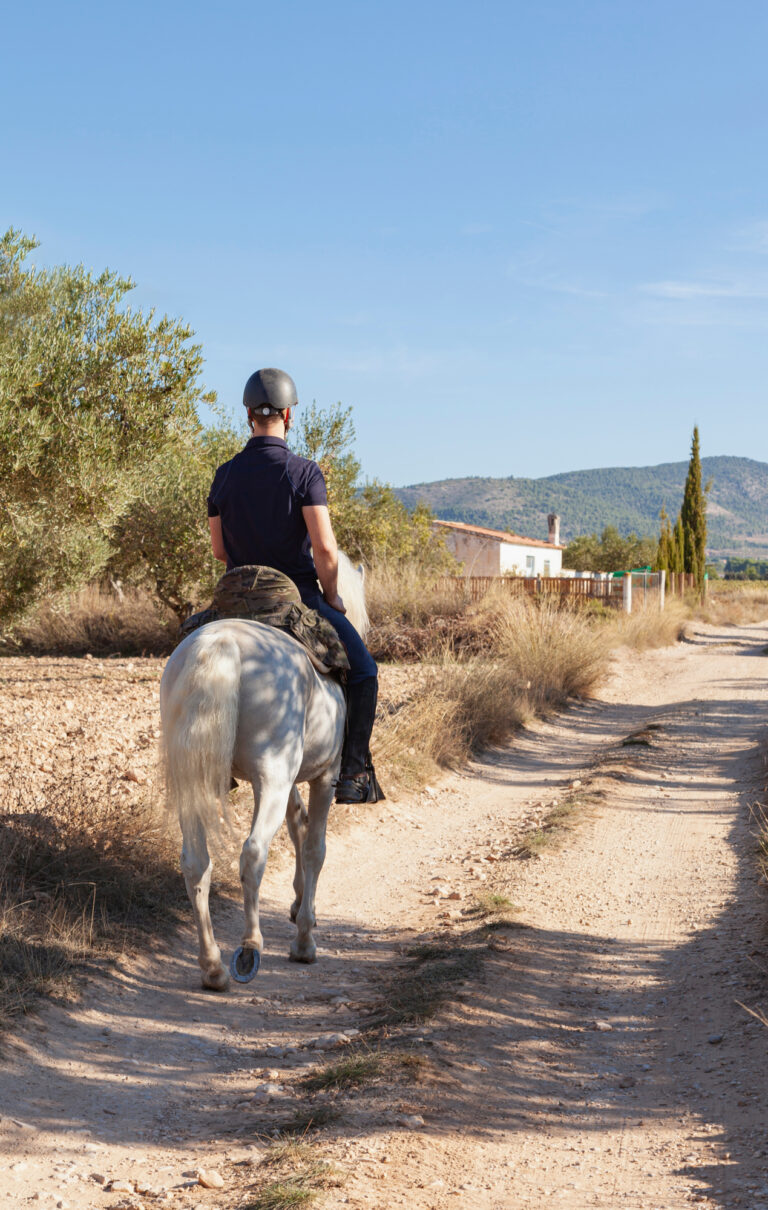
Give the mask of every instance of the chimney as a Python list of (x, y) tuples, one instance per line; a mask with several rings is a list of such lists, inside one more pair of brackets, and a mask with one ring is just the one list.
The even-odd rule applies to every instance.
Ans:
[(560, 545), (560, 536), (559, 532), (560, 524), (560, 517), (554, 513), (547, 516), (549, 530), (548, 535), (548, 542), (553, 545)]

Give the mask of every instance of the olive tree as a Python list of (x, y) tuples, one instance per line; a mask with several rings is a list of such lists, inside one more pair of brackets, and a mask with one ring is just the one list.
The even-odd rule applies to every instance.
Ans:
[(216, 468), (235, 454), (243, 443), (239, 434), (225, 426), (181, 438), (167, 446), (156, 457), (141, 487), (111, 532), (112, 553), (107, 568), (110, 574), (131, 583), (146, 586), (181, 621), (208, 596), (224, 568), (213, 557), (210, 544), (206, 501)]
[(131, 308), (124, 302), (134, 283), (108, 270), (95, 275), (81, 266), (37, 268), (27, 262), (37, 243), (10, 229), (0, 240), (0, 622), (10, 622), (45, 595), (82, 584), (102, 574), (114, 551), (114, 540), (151, 485), (169, 473), (177, 451), (194, 446), (202, 431), (197, 409), (201, 402), (213, 403), (215, 397), (201, 388), (202, 351), (182, 322)]

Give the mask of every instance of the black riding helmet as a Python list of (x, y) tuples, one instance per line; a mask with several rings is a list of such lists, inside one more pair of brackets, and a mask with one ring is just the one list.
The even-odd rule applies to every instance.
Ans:
[(265, 368), (253, 373), (246, 382), (243, 395), (244, 406), (264, 415), (280, 413), (298, 404), (296, 387), (293, 380), (286, 372), (273, 368)]

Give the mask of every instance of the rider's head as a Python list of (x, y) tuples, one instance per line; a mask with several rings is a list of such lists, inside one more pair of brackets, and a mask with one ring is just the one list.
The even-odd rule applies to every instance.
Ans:
[(247, 410), (248, 422), (252, 432), (268, 433), (287, 432), (291, 425), (291, 410), (298, 402), (295, 384), (288, 374), (278, 369), (267, 368), (257, 371), (249, 377), (244, 387), (243, 403)]

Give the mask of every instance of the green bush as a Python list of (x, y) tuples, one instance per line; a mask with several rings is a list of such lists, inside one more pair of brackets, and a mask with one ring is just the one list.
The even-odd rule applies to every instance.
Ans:
[(38, 600), (97, 578), (103, 573), (113, 552), (114, 534), (125, 533), (129, 516), (179, 448), (191, 448), (200, 441), (199, 402), (215, 402), (198, 384), (203, 359), (200, 346), (190, 343), (192, 331), (177, 320), (146, 315), (123, 304), (133, 283), (106, 270), (96, 277), (81, 266), (38, 269), (25, 263), (36, 242), (10, 229), (0, 241), (0, 623), (11, 623)]

